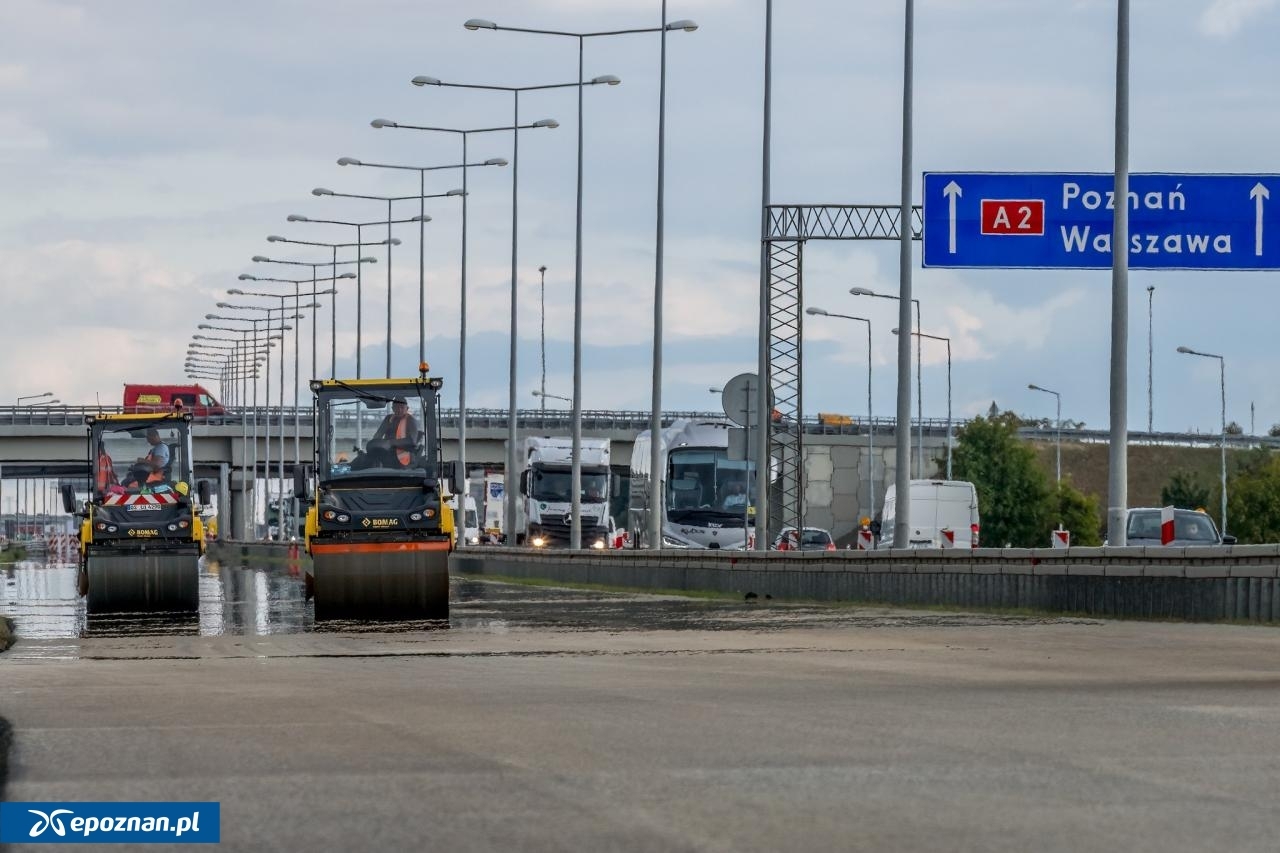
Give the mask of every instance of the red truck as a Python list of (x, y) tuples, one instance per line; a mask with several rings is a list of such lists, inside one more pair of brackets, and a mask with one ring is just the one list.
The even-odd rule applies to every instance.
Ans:
[(180, 402), (182, 409), (190, 413), (196, 418), (226, 414), (226, 408), (215, 399), (209, 391), (199, 384), (181, 385), (155, 384), (129, 384), (124, 385), (123, 404), (125, 413), (167, 412), (173, 410), (175, 402)]

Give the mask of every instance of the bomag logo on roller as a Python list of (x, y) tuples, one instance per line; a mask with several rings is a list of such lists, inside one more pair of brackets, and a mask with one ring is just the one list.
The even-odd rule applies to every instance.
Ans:
[(155, 537), (160, 535), (159, 529), (146, 529), (132, 528), (128, 530), (128, 535), (132, 537)]
[(382, 528), (395, 527), (400, 525), (400, 520), (397, 518), (372, 518), (366, 517), (361, 522), (364, 527), (369, 528)]

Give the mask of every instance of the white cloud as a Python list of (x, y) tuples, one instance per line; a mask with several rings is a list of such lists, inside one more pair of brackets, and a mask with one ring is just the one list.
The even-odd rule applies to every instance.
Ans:
[(1200, 16), (1199, 27), (1202, 33), (1216, 38), (1228, 38), (1239, 32), (1249, 20), (1265, 12), (1276, 5), (1276, 0), (1213, 0)]

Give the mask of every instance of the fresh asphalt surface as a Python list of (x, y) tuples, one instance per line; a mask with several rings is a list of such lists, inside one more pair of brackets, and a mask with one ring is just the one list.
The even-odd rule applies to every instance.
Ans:
[(591, 592), (454, 579), (451, 624), (314, 625), (299, 577), (284, 568), (205, 566), (201, 612), (193, 619), (86, 620), (70, 568), (24, 565), (0, 570), (0, 615), (15, 620), (19, 640), (0, 660), (0, 715), (13, 727), (5, 798), (13, 800), (211, 800), (221, 802), (223, 846), (241, 850), (669, 850), (1276, 851), (1280, 842), (1280, 631), (1267, 627), (1103, 621), (697, 599)]

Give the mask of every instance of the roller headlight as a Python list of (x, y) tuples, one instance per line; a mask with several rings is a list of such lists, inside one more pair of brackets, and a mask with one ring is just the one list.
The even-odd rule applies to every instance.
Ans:
[(410, 514), (409, 519), (412, 521), (421, 521), (423, 517), (422, 513), (416, 512)]
[(350, 516), (344, 513), (336, 515), (336, 520), (341, 523), (345, 523), (350, 521)]
[(332, 510), (326, 510), (323, 514), (323, 518), (330, 521), (334, 520), (337, 514)]
[(469, 544), (476, 545), (480, 544), (480, 540), (479, 536), (473, 536), (468, 540)]
[(189, 522), (184, 519), (178, 522), (178, 526), (183, 529), (189, 528)]
[(178, 529), (176, 523), (171, 523), (166, 527), (170, 532), (174, 532)]
[(532, 540), (533, 547), (537, 548), (544, 547), (546, 543), (545, 537), (539, 536), (535, 536)]
[(118, 528), (116, 525), (107, 525), (107, 532), (112, 533), (117, 532)]
[(435, 508), (425, 508), (424, 513), (425, 517), (429, 519), (435, 517), (436, 513)]
[(106, 530), (107, 526), (105, 522), (98, 522), (96, 525), (96, 529), (100, 531)]

